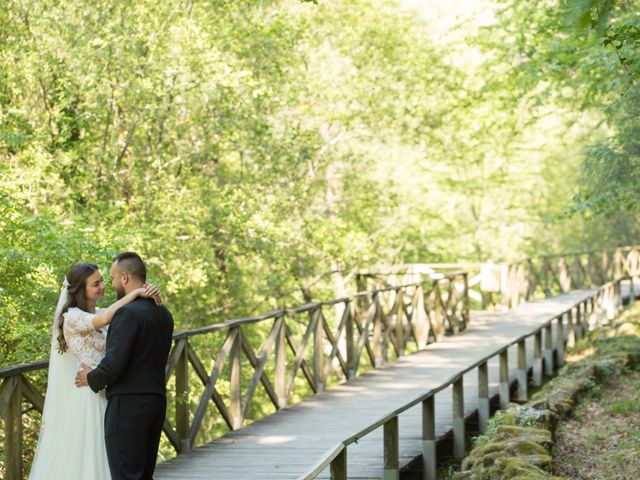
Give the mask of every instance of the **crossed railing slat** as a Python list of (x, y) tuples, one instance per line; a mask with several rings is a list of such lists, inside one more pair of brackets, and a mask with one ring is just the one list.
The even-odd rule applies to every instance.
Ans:
[[(465, 398), (469, 392), (465, 392), (465, 374), (477, 371), (477, 382), (476, 386), (478, 430), (482, 433), (486, 430), (491, 413), (491, 398), (489, 378), (489, 362), (497, 357), (499, 369), (498, 397), (501, 409), (506, 409), (510, 401), (527, 402), (529, 379), (534, 387), (542, 386), (543, 377), (551, 377), (564, 363), (565, 346), (571, 346), (591, 329), (610, 322), (622, 308), (620, 278), (607, 283), (559, 314), (551, 315), (540, 325), (492, 351), (487, 351), (484, 357), (463, 368), (435, 388), (427, 389), (394, 405), (389, 405), (388, 410), (372, 416), (360, 431), (344, 432), (344, 438), (325, 452), (305, 473), (299, 476), (299, 480), (312, 480), (328, 469), (332, 480), (345, 480), (349, 478), (347, 457), (352, 445), (375, 430), (382, 428), (381, 462), (385, 479), (400, 479), (401, 456), (400, 441), (416, 441), (414, 432), (404, 439), (398, 427), (400, 414), (421, 404), (422, 442), (422, 479), (436, 480), (438, 461), (436, 427), (440, 421), (435, 412), (435, 396), (451, 386), (451, 419), (447, 421), (453, 444), (453, 457), (459, 461), (464, 458), (468, 436), (465, 427)], [(516, 384), (517, 388), (515, 398), (512, 393), (508, 350), (512, 347), (517, 348)], [(530, 366), (527, 361), (527, 349), (533, 348), (533, 361)]]
[[(469, 280), (466, 272), (453, 272), (436, 279), (422, 280), (395, 286), (378, 276), (359, 276), (359, 286), (375, 281), (375, 288), (333, 301), (308, 304), (295, 309), (279, 310), (258, 316), (176, 333), (165, 371), (173, 407), (169, 412), (162, 431), (177, 454), (189, 451), (197, 443), (210, 405), (229, 431), (237, 429), (250, 419), (260, 385), (275, 410), (281, 409), (301, 396), (322, 391), (330, 381), (337, 382), (354, 377), (365, 368), (375, 368), (389, 361), (389, 356), (400, 357), (409, 351), (422, 350), (445, 334), (455, 334), (467, 327), (469, 320)], [(576, 288), (603, 284), (612, 279), (640, 277), (640, 247), (630, 246), (596, 254), (590, 253), (541, 257), (505, 265), (507, 281), (501, 300), (511, 307), (538, 296), (549, 296)], [(23, 478), (23, 440), (25, 423), (31, 435), (36, 435), (40, 425), (33, 412), (42, 412), (44, 404), (44, 381), (48, 360), (0, 369), (0, 416), (3, 422), (4, 446), (4, 478)], [(215, 345), (214, 336), (225, 335), (213, 355), (198, 353), (200, 347)], [(202, 389), (192, 407), (189, 397), (192, 389)]]
[[(189, 340), (194, 335), (212, 333), (212, 328), (189, 332), (176, 341), (169, 358), (166, 377), (176, 376), (176, 400), (175, 430), (169, 419), (165, 424), (165, 433), (178, 453), (185, 452), (193, 447), (207, 409), (212, 402), (230, 430), (240, 428), (247, 418), (257, 388), (260, 383), (276, 410), (286, 406), (294, 394), (299, 372), (311, 392), (315, 393), (323, 390), (333, 373), (339, 381), (354, 377), (360, 369), (365, 352), (371, 365), (379, 366), (387, 362), (391, 346), (395, 357), (404, 355), (412, 339), (417, 351), (446, 332), (453, 334), (466, 327), (468, 316), (467, 307), (457, 305), (466, 301), (466, 295), (454, 292), (464, 289), (466, 274), (458, 273), (443, 279), (360, 293), (348, 298), (306, 305), (293, 310), (273, 312), (260, 320), (273, 322), (256, 353), (244, 329), (256, 323), (251, 319), (232, 322), (209, 373)], [(189, 393), (186, 368), (178, 365), (186, 365), (185, 356), (205, 388), (197, 401), (193, 419), (189, 425), (190, 409), (184, 398)], [(226, 401), (215, 386), (228, 363), (229, 392)], [(252, 369), (244, 394), (241, 394), (241, 359), (242, 353)], [(341, 307), (336, 326), (327, 319), (325, 310), (330, 307)], [(267, 374), (267, 365), (270, 360), (274, 361), (273, 382)], [(309, 318), (306, 324), (296, 321), (299, 316)]]
[[(405, 282), (413, 276), (413, 272), (428, 269), (445, 272), (451, 269), (463, 269), (469, 272), (469, 297), (479, 303), (478, 307), (484, 309), (491, 305), (499, 305), (505, 308), (513, 308), (522, 303), (537, 298), (545, 298), (576, 289), (600, 286), (611, 280), (626, 277), (637, 279), (640, 275), (640, 246), (625, 246), (598, 252), (585, 252), (543, 256), (514, 262), (495, 263), (423, 264), (412, 264), (396, 266), (392, 272), (369, 274), (360, 274), (356, 281), (361, 285), (373, 284), (379, 286), (387, 286)], [(486, 283), (492, 287), (483, 286), (485, 275), (492, 280)]]
[[(323, 391), (329, 383), (352, 378), (365, 369), (377, 367), (408, 352), (422, 349), (445, 334), (454, 334), (465, 328), (469, 322), (466, 272), (456, 272), (436, 280), (429, 279), (403, 285), (362, 292), (333, 301), (312, 303), (294, 309), (278, 310), (256, 317), (239, 319), (206, 327), (176, 333), (165, 371), (168, 387), (169, 409), (162, 431), (177, 454), (191, 451), (203, 430), (210, 408), (228, 430), (235, 430), (251, 420), (260, 387), (271, 405), (278, 410), (306, 395)], [(29, 364), (0, 369), (0, 413), (4, 421), (5, 453), (5, 478), (23, 478), (23, 417), (42, 411), (44, 404), (44, 379), (48, 362)], [(31, 435), (37, 435), (38, 420), (31, 422)], [(27, 377), (33, 374), (40, 376), (35, 384)]]

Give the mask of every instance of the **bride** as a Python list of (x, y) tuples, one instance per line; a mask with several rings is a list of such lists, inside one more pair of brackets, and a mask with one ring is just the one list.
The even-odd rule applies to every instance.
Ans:
[(135, 290), (105, 309), (96, 309), (96, 302), (104, 296), (105, 283), (97, 266), (89, 263), (78, 263), (71, 268), (67, 275), (57, 306), (53, 324), (47, 389), (38, 444), (29, 477), (30, 480), (111, 480), (104, 442), (104, 414), (107, 402), (103, 391), (96, 395), (90, 388), (76, 388), (73, 383), (81, 362), (93, 368), (97, 366), (105, 355), (106, 329), (118, 309), (140, 296), (154, 299), (157, 304), (161, 302), (158, 288), (151, 285)]

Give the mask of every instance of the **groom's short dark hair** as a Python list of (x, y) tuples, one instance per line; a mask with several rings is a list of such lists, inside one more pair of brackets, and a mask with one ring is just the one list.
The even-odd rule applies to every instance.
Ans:
[(123, 271), (143, 282), (146, 282), (146, 267), (140, 256), (134, 252), (124, 252), (113, 258), (113, 263), (117, 264)]

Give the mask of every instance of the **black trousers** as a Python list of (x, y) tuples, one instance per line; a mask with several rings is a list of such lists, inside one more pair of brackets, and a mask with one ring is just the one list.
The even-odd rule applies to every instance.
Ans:
[(166, 405), (166, 397), (156, 394), (134, 394), (130, 395), (114, 395), (109, 398), (105, 416), (105, 440), (107, 454), (112, 480), (151, 480), (153, 476), (161, 432), (165, 417)]

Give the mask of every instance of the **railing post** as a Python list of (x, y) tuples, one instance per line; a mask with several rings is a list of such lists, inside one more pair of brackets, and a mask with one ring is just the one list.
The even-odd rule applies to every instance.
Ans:
[[(276, 334), (275, 343), (275, 391), (278, 403), (278, 410), (287, 407), (286, 380), (286, 313), (280, 317), (280, 325)], [(276, 325), (278, 321), (276, 318)]]
[(322, 340), (324, 316), (323, 317), (321, 307), (317, 307), (313, 314), (316, 322), (314, 330), (314, 344), (313, 353), (314, 375), (318, 393), (324, 391), (324, 373), (323, 344)]
[(346, 312), (344, 313), (347, 315), (345, 328), (346, 342), (347, 366), (348, 379), (354, 378), (356, 374), (356, 366), (357, 364), (354, 323), (355, 307), (352, 301), (348, 301), (345, 305)]
[(526, 402), (528, 397), (528, 375), (526, 351), (526, 340), (523, 339), (518, 342), (517, 373), (518, 388), (517, 392), (517, 401)]
[(542, 330), (538, 330), (534, 336), (534, 354), (533, 377), (533, 386), (537, 387), (541, 386), (542, 382), (543, 368), (542, 343)]
[(615, 249), (613, 257), (614, 264), (612, 280), (616, 279), (621, 277), (624, 271), (624, 254), (622, 253), (622, 249), (619, 247)]
[[(589, 314), (588, 302), (582, 302), (576, 307), (576, 311), (579, 316), (577, 322), (580, 326), (580, 338), (586, 336), (593, 321), (593, 315)], [(593, 325), (599, 325), (600, 321), (596, 321)]]
[(615, 284), (609, 284), (606, 289), (607, 293), (606, 312), (606, 323), (609, 324), (613, 318), (615, 318), (616, 312), (615, 314), (616, 307), (615, 288)]
[(514, 264), (512, 267), (512, 272), (511, 276), (512, 287), (510, 305), (511, 308), (514, 308), (518, 306), (520, 302), (520, 292), (522, 287), (521, 280), (521, 264)]
[(347, 447), (345, 446), (342, 450), (332, 461), (330, 465), (330, 480), (347, 480)]
[(436, 448), (435, 425), (435, 405), (434, 396), (430, 396), (422, 402), (422, 445), (423, 467), (423, 480), (437, 480), (437, 463)]
[(434, 308), (433, 310), (435, 314), (434, 331), (434, 336), (437, 342), (444, 338), (445, 330), (445, 313), (443, 310), (441, 297), (438, 282), (434, 279), (434, 287), (432, 291), (434, 298)]
[(575, 346), (576, 338), (576, 326), (574, 322), (573, 313), (573, 307), (566, 312), (567, 318), (567, 348), (571, 348)]
[(563, 316), (562, 314), (557, 317), (556, 330), (556, 347), (557, 361), (558, 369), (564, 365), (564, 348), (565, 336), (563, 322)]
[[(457, 318), (453, 315), (451, 315), (449, 322), (453, 334), (455, 335), (459, 334), (460, 328), (459, 322)], [(451, 298), (455, 298), (455, 284), (453, 278), (448, 278), (447, 293), (449, 303)]]
[(383, 428), (384, 456), (384, 480), (399, 480), (399, 444), (398, 417), (394, 416), (384, 424)]
[(465, 429), (464, 406), (464, 399), (463, 376), (461, 375), (453, 384), (452, 392), (453, 394), (453, 450), (454, 458), (458, 460), (463, 459), (465, 452)]
[(604, 284), (612, 279), (614, 275), (614, 262), (615, 258), (614, 251), (610, 252), (604, 249), (603, 256), (601, 266), (603, 277), (602, 276), (603, 281), (600, 283)]
[(468, 275), (467, 271), (462, 273), (463, 279), (463, 310), (462, 315), (463, 315), (465, 330), (469, 326), (470, 320), (469, 294)]
[(383, 348), (383, 322), (381, 312), (381, 308), (379, 300), (379, 293), (377, 293), (374, 298), (372, 308), (374, 308), (373, 315), (373, 323), (372, 348), (374, 356), (374, 367), (377, 368), (381, 366), (385, 363)]
[(535, 278), (533, 274), (533, 263), (530, 257), (527, 261), (527, 289), (525, 301), (530, 301), (534, 295), (536, 286), (535, 282)]
[(403, 315), (404, 312), (403, 307), (402, 289), (396, 289), (395, 292), (396, 297), (395, 300), (395, 333), (397, 349), (397, 353), (398, 357), (404, 356), (405, 349), (405, 345)]
[(600, 325), (600, 317), (601, 313), (600, 306), (600, 302), (602, 290), (599, 289), (585, 304), (589, 304), (589, 314), (590, 322), (595, 325)]
[(571, 308), (571, 312), (573, 317), (574, 332), (575, 340), (578, 341), (583, 337), (584, 331), (584, 323), (583, 318), (582, 311), (583, 304), (578, 304)]
[(429, 321), (425, 308), (423, 283), (416, 286), (416, 290), (414, 293), (414, 299), (412, 303), (413, 307), (412, 315), (414, 319), (414, 328), (416, 332), (416, 339), (418, 347), (418, 350), (422, 350), (426, 348), (428, 342), (429, 330)]
[(389, 363), (389, 348), (391, 341), (391, 312), (388, 318), (385, 314), (382, 304), (380, 304), (379, 309), (379, 318), (381, 330), (381, 341), (382, 363), (386, 365)]
[(488, 365), (486, 361), (479, 365), (478, 370), (478, 420), (480, 433), (484, 433), (487, 427), (490, 414), (489, 382)]
[(188, 338), (177, 340), (183, 344), (181, 352), (177, 360), (175, 370), (175, 375), (176, 401), (175, 405), (176, 417), (176, 431), (180, 440), (180, 454), (188, 453), (191, 449), (191, 445), (189, 433), (189, 384), (188, 361)]
[(229, 412), (231, 416), (234, 430), (241, 428), (243, 424), (241, 400), (241, 334), (240, 327), (234, 327), (238, 330), (233, 342), (230, 352), (230, 401)]
[(561, 289), (562, 293), (569, 292), (572, 288), (572, 279), (570, 274), (568, 268), (566, 260), (563, 255), (558, 261), (558, 274), (559, 282)]
[(554, 371), (553, 352), (553, 341), (552, 326), (550, 321), (545, 326), (545, 348), (544, 352), (545, 366), (545, 374), (548, 376), (552, 376)]
[(23, 479), (22, 456), (23, 431), (22, 422), (21, 387), (20, 376), (18, 375), (9, 378), (2, 384), (2, 390), (7, 389), (11, 391), (8, 404), (6, 408), (4, 417), (5, 427), (5, 479)]
[(506, 409), (510, 400), (509, 370), (508, 365), (508, 349), (505, 348), (499, 355), (499, 387), (500, 409)]
[(517, 281), (517, 266), (512, 263), (508, 265), (508, 292), (507, 305), (509, 309), (515, 308), (514, 297), (517, 297), (517, 292), (518, 288)]

